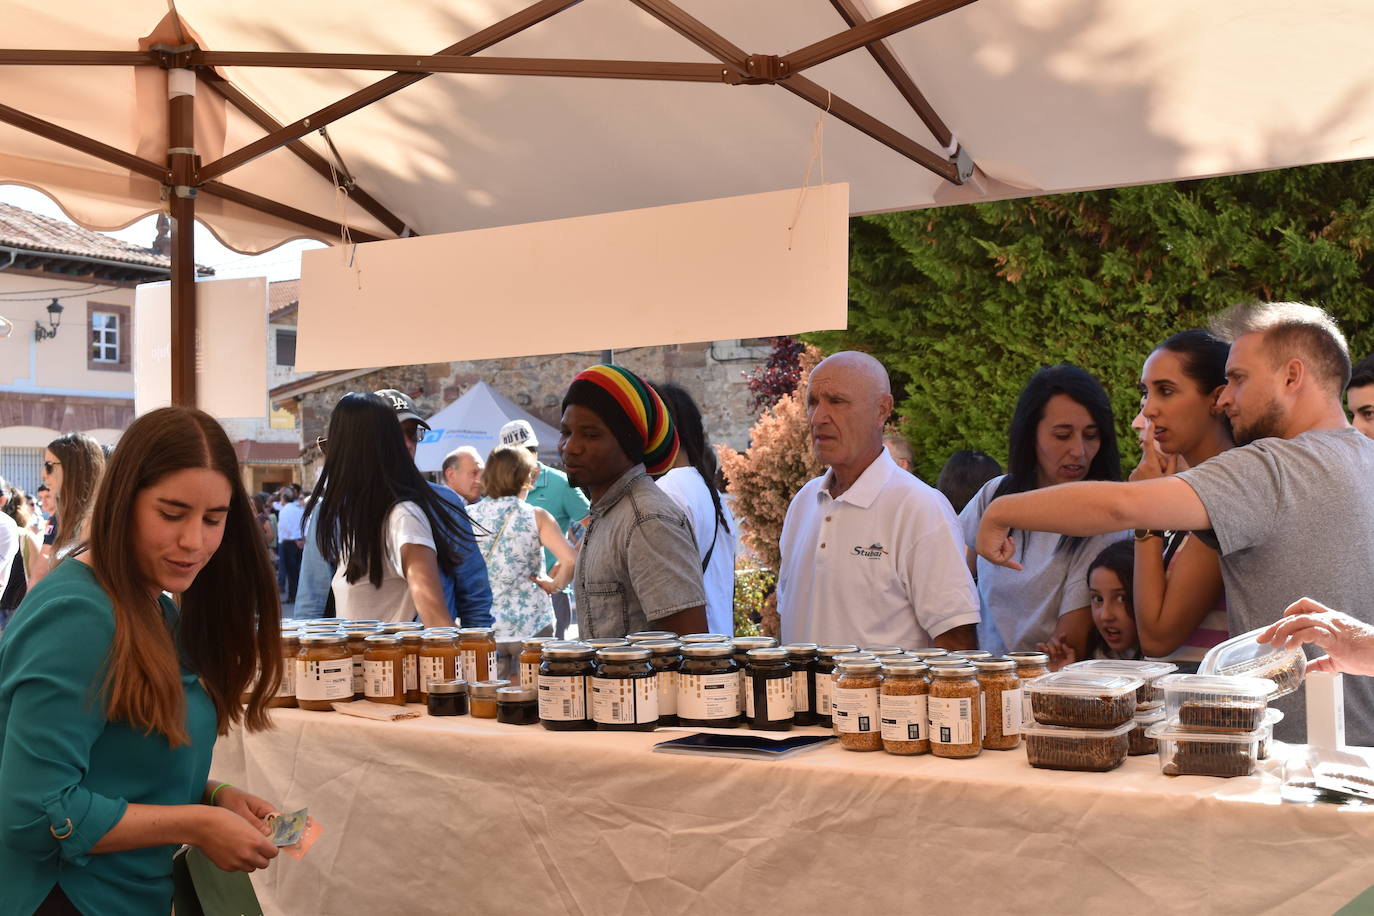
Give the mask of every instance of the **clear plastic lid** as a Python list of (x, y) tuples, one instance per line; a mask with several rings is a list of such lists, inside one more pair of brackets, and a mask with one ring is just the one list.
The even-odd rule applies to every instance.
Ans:
[(1048, 674), (1026, 682), (1024, 689), (1029, 694), (1038, 694), (1072, 696), (1112, 697), (1121, 696), (1135, 691), (1145, 682), (1140, 677), (1111, 673), (1100, 673), (1066, 670)]
[(1178, 666), (1168, 662), (1144, 660), (1116, 659), (1089, 659), (1068, 664), (1063, 670), (1084, 671), (1100, 671), (1140, 677), (1148, 681), (1176, 672)]
[(1231, 638), (1209, 650), (1199, 666), (1199, 674), (1267, 678), (1275, 683), (1269, 698), (1274, 699), (1294, 692), (1303, 682), (1307, 660), (1301, 648), (1279, 649), (1271, 645), (1259, 643), (1256, 638), (1269, 627), (1262, 627)]
[(1165, 693), (1166, 702), (1171, 704), (1183, 698), (1205, 702), (1228, 703), (1248, 705), (1262, 705), (1266, 703), (1273, 689), (1272, 682), (1259, 678), (1196, 674), (1171, 674), (1159, 679), (1155, 685)]
[(1021, 735), (1088, 740), (1100, 740), (1106, 738), (1115, 738), (1126, 734), (1136, 727), (1135, 721), (1131, 721), (1112, 728), (1084, 728), (1044, 725), (1036, 723), (1026, 723), (1021, 726)]
[(1195, 742), (1204, 743), (1220, 743), (1241, 745), (1257, 743), (1264, 735), (1266, 726), (1245, 732), (1200, 731), (1179, 725), (1171, 721), (1163, 721), (1150, 726), (1145, 734), (1150, 738), (1183, 743)]

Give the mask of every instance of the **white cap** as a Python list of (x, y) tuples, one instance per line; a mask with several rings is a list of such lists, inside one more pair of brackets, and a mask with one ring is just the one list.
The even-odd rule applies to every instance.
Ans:
[(518, 419), (509, 422), (500, 429), (499, 436), (499, 441), (502, 446), (517, 447), (537, 447), (539, 443), (532, 427), (528, 420)]

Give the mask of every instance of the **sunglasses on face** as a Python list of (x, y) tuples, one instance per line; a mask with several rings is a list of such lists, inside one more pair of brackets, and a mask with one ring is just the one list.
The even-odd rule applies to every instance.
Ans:
[(44, 460), (42, 464), (45, 474), (51, 475), (55, 467), (61, 466), (61, 461), (48, 461)]

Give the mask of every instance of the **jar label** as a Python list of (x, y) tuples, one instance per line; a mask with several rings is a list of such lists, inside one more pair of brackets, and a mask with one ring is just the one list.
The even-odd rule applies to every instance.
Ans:
[(393, 697), (395, 693), (395, 661), (389, 660), (364, 660), (364, 696), (369, 697)]
[(585, 688), (586, 677), (578, 676), (558, 676), (540, 675), (538, 679), (539, 701), (539, 714), (541, 719), (555, 721), (578, 721), (587, 719)]
[(846, 688), (835, 686), (832, 689), (832, 712), (834, 728), (839, 732), (848, 733), (869, 733), (879, 730), (879, 687), (859, 688)]
[(413, 654), (407, 653), (403, 660), (403, 673), (406, 691), (417, 691), (419, 687), (417, 656)]
[[(792, 676), (781, 678), (763, 679), (763, 688), (765, 695), (764, 721), (772, 721), (790, 719), (794, 713)], [(750, 691), (746, 698), (746, 716), (751, 719), (756, 718), (755, 710), (756, 702), (753, 690), (756, 681), (751, 675), (749, 679)]]
[(677, 715), (678, 672), (666, 670), (657, 672), (654, 679), (657, 687), (660, 716)]
[(881, 732), (883, 739), (891, 741), (915, 741), (924, 740), (928, 737), (929, 731), (927, 695), (885, 695), (880, 695)]
[(295, 697), (296, 664), (294, 659), (288, 658), (283, 665), (281, 678), (275, 696), (280, 697)]
[(791, 676), (792, 682), (792, 691), (793, 703), (792, 708), (794, 712), (805, 712), (810, 711), (810, 703), (808, 681), (808, 671), (794, 671)]
[(1023, 702), (1021, 687), (1005, 690), (1002, 693), (1002, 732), (1003, 736), (1019, 735), (1021, 730)]
[(678, 714), (682, 718), (702, 720), (729, 719), (739, 715), (739, 676), (733, 672), (717, 674), (695, 675), (684, 671), (679, 673), (677, 704)]
[(943, 698), (931, 696), (928, 700), (928, 708), (930, 723), (930, 738), (934, 743), (965, 745), (973, 742), (972, 717), (972, 698)]
[(1029, 723), (1034, 721), (1032, 710), (1031, 697), (1029, 693), (1021, 691), (1021, 714), (1020, 722)]
[(538, 676), (539, 663), (520, 663), (520, 685), (526, 685), (537, 686), (539, 674)]
[(618, 725), (625, 724), (643, 724), (656, 722), (659, 717), (657, 686), (653, 677), (631, 678), (616, 678), (594, 677), (592, 681), (592, 692), (593, 720), (599, 723)]
[(355, 695), (362, 694), (364, 689), (363, 676), (363, 668), (364, 660), (363, 655), (359, 654), (352, 655), (352, 688)]
[(352, 658), (344, 658), (319, 661), (296, 659), (296, 686), (298, 699), (311, 701), (351, 699), (353, 695), (352, 684)]
[(738, 673), (738, 680), (739, 684), (737, 696), (738, 705), (737, 714), (747, 714), (746, 706), (747, 702), (746, 698), (752, 694), (752, 683), (747, 671), (744, 667), (744, 663), (740, 662), (741, 667)]
[(833, 712), (832, 703), (833, 673), (823, 673), (816, 674), (816, 690), (818, 714), (822, 716), (832, 716)]
[(446, 680), (453, 679), (454, 675), (449, 666), (452, 662), (450, 656), (418, 656), (418, 676), (419, 680), (418, 689), (428, 694), (428, 683), (433, 680)]
[(984, 741), (987, 736), (987, 721), (986, 704), (987, 696), (986, 691), (980, 689), (979, 697), (981, 732), (981, 737)]
[(459, 654), (459, 663), (461, 667), (460, 676), (469, 683), (494, 679), (498, 672), (497, 651), (493, 650), (486, 653), (480, 653), (475, 650), (461, 650)]

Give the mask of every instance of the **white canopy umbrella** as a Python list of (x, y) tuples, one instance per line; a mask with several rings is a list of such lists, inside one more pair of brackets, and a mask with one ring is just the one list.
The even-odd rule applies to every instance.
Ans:
[(498, 436), (501, 427), (514, 419), (523, 419), (530, 423), (538, 443), (539, 459), (548, 465), (560, 462), (557, 447), (559, 433), (552, 426), (524, 410), (492, 388), (484, 381), (479, 380), (455, 401), (433, 415), (426, 422), (431, 428), (416, 448), (416, 463), (421, 471), (439, 471), (447, 454), (464, 445), (474, 447), (484, 461), (492, 450), (500, 444)]

